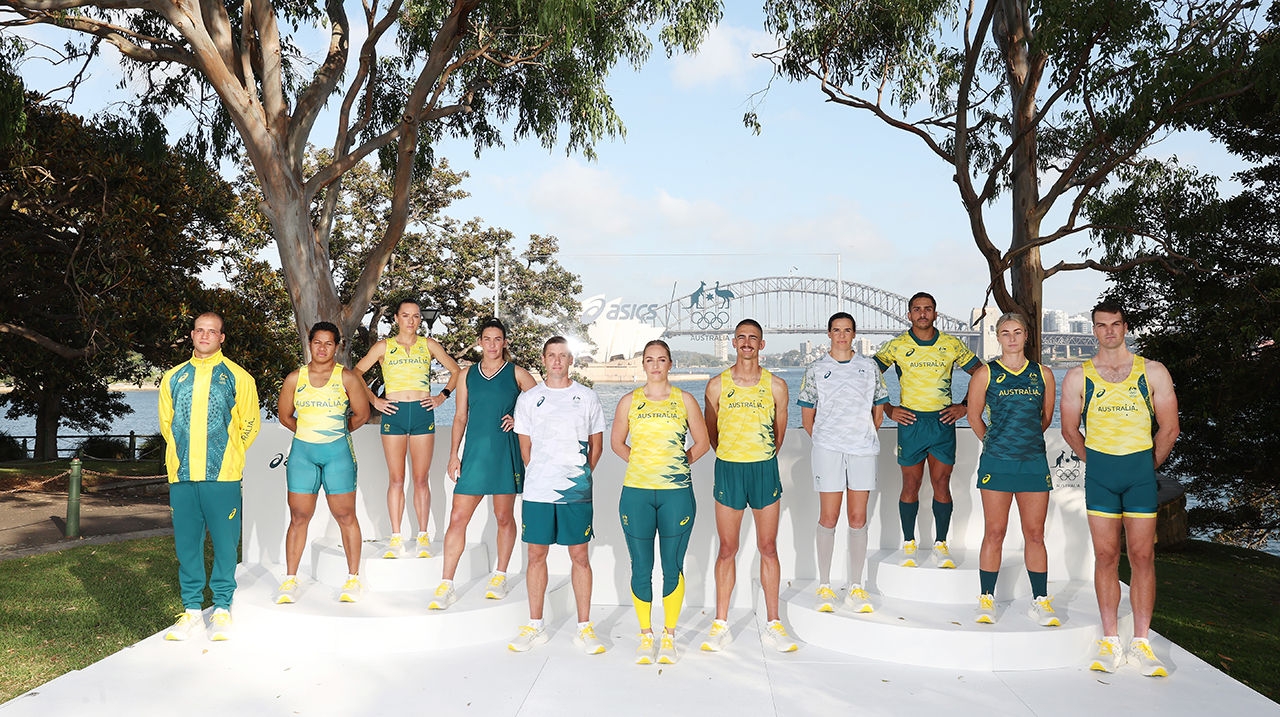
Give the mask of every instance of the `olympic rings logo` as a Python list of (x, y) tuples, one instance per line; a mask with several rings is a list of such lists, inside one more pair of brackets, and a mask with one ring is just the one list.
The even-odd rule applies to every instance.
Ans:
[(694, 313), (691, 312), (691, 319), (696, 326), (701, 329), (708, 329), (713, 330), (725, 328), (731, 320), (728, 311), (715, 311), (707, 310)]

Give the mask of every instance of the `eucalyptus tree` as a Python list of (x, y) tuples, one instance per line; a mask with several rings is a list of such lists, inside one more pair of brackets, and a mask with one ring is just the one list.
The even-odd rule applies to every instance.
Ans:
[[(1201, 108), (1242, 90), (1237, 72), (1250, 47), (1258, 4), (1255, 0), (899, 0), (765, 0), (765, 26), (780, 41), (778, 49), (760, 54), (774, 64), (776, 77), (816, 84), (825, 101), (871, 114), (889, 128), (916, 138), (954, 179), (968, 220), (968, 229), (989, 270), (989, 293), (1001, 310), (1041, 316), (1043, 280), (1061, 272), (1085, 269), (1112, 271), (1153, 259), (1164, 252), (1167, 236), (1147, 236), (1149, 250), (1118, 265), (1087, 258), (1044, 266), (1041, 247), (1101, 229), (1086, 213), (1087, 201), (1109, 182), (1118, 169), (1140, 161), (1153, 144)], [(996, 207), (1011, 214), (1009, 237), (994, 236), (991, 213)], [(1037, 358), (1040, 350), (1039, 320), (1035, 320), (1027, 354)], [(760, 131), (759, 117), (753, 109), (744, 116), (748, 126)]]
[[(300, 341), (313, 321), (333, 316), (348, 335), (360, 322), (408, 222), (410, 186), (431, 164), (433, 143), (447, 135), (469, 138), (477, 150), (532, 136), (550, 149), (563, 139), (566, 149), (591, 155), (595, 141), (624, 132), (604, 83), (608, 73), (618, 62), (641, 63), (653, 49), (649, 33), (655, 29), (667, 52), (694, 47), (721, 12), (718, 0), (368, 0), (357, 6), (334, 0), (322, 3), (297, 0), (0, 0), (0, 27), (48, 25), (69, 31), (72, 60), (94, 61), (104, 45), (114, 46), (124, 58), (124, 67), (141, 87), (139, 100), (165, 110), (186, 109), (197, 117), (191, 144), (217, 154), (240, 146), (255, 170), (263, 195), (262, 207), (280, 255)], [(349, 297), (343, 300), (333, 279), (330, 254), (335, 214), (346, 174), (370, 157), (391, 177), (390, 213)], [(331, 159), (309, 171), (304, 156), (309, 145), (329, 147)], [(326, 45), (313, 62), (307, 40), (323, 33)]]

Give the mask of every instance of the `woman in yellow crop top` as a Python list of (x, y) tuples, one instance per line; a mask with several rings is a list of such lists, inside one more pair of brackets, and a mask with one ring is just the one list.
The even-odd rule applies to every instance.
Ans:
[[(677, 659), (674, 637), (685, 588), (682, 568), (695, 514), (690, 465), (710, 450), (710, 442), (702, 413), (695, 397), (670, 384), (668, 375), (671, 365), (669, 346), (659, 339), (647, 343), (642, 358), (647, 383), (621, 399), (617, 407), (611, 431), (611, 449), (628, 464), (618, 508), (632, 565), (631, 588), (641, 632), (636, 664), (673, 664)], [(656, 533), (663, 572), (664, 629), (659, 648), (651, 627), (652, 581)], [(693, 439), (686, 449), (686, 437)]]
[[(366, 388), (368, 400), (382, 415), (380, 432), (388, 470), (387, 506), (391, 525), (391, 536), (382, 555), (386, 559), (404, 555), (405, 544), (400, 532), (405, 505), (406, 455), (410, 459), (414, 491), (412, 506), (419, 526), (414, 550), (418, 557), (430, 557), (428, 527), (430, 512), (430, 489), (428, 477), (434, 448), (434, 409), (445, 401), (456, 387), (461, 371), (457, 363), (435, 339), (417, 335), (422, 319), (419, 305), (414, 299), (404, 299), (397, 304), (394, 315), (398, 331), (394, 336), (377, 341), (355, 367), (361, 377), (377, 363), (381, 364), (385, 388), (385, 397), (377, 397)], [(431, 394), (430, 367), (433, 359), (451, 373), (446, 386), (439, 394)]]

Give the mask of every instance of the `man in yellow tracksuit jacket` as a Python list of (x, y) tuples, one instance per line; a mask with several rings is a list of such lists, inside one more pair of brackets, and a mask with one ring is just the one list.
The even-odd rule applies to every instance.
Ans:
[(260, 430), (260, 410), (255, 380), (241, 367), (223, 356), (221, 349), (225, 337), (222, 317), (209, 311), (196, 318), (192, 332), (193, 358), (167, 371), (162, 377), (159, 395), (159, 425), (166, 444), (166, 461), (181, 597), (185, 610), (165, 636), (167, 640), (186, 640), (204, 628), (201, 610), (206, 583), (204, 544), (206, 528), (213, 542), (214, 560), (208, 584), (213, 594), (214, 611), (208, 632), (211, 640), (226, 640), (230, 637), (231, 619), (229, 610), (236, 585), (235, 573), (241, 530), (241, 481), (246, 451)]

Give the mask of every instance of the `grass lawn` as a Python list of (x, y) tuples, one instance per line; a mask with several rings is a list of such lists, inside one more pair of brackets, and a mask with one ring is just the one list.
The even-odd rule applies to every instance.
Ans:
[[(0, 491), (17, 490), (31, 490), (67, 492), (68, 477), (60, 475), (69, 471), (71, 458), (53, 461), (39, 461), (29, 460), (0, 463)], [(104, 483), (111, 483), (123, 478), (166, 475), (162, 460), (119, 461), (88, 459), (83, 461), (82, 485), (88, 489)]]
[(4, 702), (62, 674), (91, 664), (167, 627), (181, 609), (177, 586), (177, 565), (172, 538), (153, 538), (106, 545), (82, 547), (28, 558), (6, 561), (0, 568), (0, 653), (0, 702)]
[[(172, 538), (154, 538), (99, 546), (85, 546), (60, 552), (5, 562), (0, 570), (0, 625), (0, 703), (65, 673), (91, 664), (168, 626), (181, 607), (177, 589), (177, 567)], [(1275, 650), (1280, 629), (1280, 557), (1196, 540), (1182, 551), (1157, 553), (1158, 593), (1154, 629), (1276, 702), (1280, 702), (1280, 654)], [(1128, 565), (1121, 563), (1122, 577), (1127, 577)]]
[[(1280, 556), (1203, 541), (1190, 541), (1183, 550), (1157, 552), (1157, 593), (1153, 629), (1272, 700), (1280, 703), (1280, 654), (1277, 650), (1280, 631)], [(1129, 578), (1128, 560), (1122, 559), (1120, 570), (1122, 581)]]

